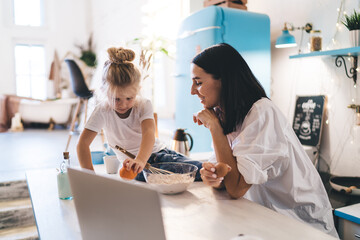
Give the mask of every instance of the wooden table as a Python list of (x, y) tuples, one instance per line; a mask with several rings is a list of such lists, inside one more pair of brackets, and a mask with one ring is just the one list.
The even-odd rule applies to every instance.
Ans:
[[(201, 182), (194, 182), (186, 192), (176, 195), (161, 195), (162, 211), (167, 239), (172, 240), (206, 240), (230, 240), (239, 234), (243, 234), (256, 236), (260, 239), (292, 240), (301, 239), (335, 239), (330, 236), (316, 229), (245, 199), (231, 200), (225, 191), (219, 191), (205, 185)], [(62, 200), (58, 199), (56, 176), (57, 172), (54, 168), (45, 170), (33, 170), (26, 173), (27, 180), (39, 235), (42, 240), (52, 239), (81, 239), (81, 235), (73, 200)], [(96, 165), (95, 171), (99, 174), (105, 174), (104, 165)], [(121, 178), (116, 174), (111, 176), (115, 178)]]

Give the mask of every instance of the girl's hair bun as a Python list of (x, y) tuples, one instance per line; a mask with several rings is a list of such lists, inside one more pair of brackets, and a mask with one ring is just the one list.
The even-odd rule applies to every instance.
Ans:
[(107, 51), (109, 55), (109, 59), (111, 63), (120, 64), (121, 64), (133, 61), (135, 58), (135, 52), (132, 50), (131, 49), (119, 48), (111, 47), (113, 48), (109, 48)]

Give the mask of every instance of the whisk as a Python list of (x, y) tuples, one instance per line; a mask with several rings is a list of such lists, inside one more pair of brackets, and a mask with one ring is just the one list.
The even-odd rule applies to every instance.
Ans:
[[(173, 172), (166, 170), (158, 168), (152, 166), (148, 163), (146, 163), (145, 168), (146, 169), (148, 169), (151, 173), (156, 174), (174, 174)], [(132, 159), (135, 159), (136, 157), (136, 156), (129, 152), (125, 149), (120, 147), (120, 146), (117, 145), (114, 147)]]

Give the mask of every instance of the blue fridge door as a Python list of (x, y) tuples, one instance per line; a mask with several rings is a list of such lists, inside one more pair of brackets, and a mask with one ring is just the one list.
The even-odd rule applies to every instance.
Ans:
[(192, 152), (203, 152), (212, 151), (211, 142), (211, 136), (208, 130), (203, 126), (199, 126), (193, 123), (192, 116), (203, 108), (197, 96), (191, 96), (190, 91), (192, 82), (191, 78), (190, 67), (191, 60), (197, 53), (206, 48), (215, 44), (223, 42), (230, 44), (240, 52), (269, 95), (270, 89), (270, 21), (268, 16), (236, 9), (226, 8), (212, 6), (203, 9), (191, 15), (184, 20), (180, 28), (177, 43), (176, 73), (176, 104), (175, 119), (177, 128), (185, 128), (187, 132), (192, 135), (194, 142)]

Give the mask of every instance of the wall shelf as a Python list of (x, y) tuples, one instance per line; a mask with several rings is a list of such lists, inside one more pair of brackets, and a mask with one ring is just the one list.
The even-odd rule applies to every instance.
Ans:
[(301, 54), (293, 55), (289, 57), (290, 59), (299, 58), (309, 57), (322, 56), (356, 56), (360, 55), (360, 47), (353, 47), (351, 48), (346, 48), (333, 50), (323, 51), (319, 51)]
[[(344, 64), (345, 72), (347, 77), (353, 79), (355, 86), (357, 79), (358, 55), (359, 56), (360, 54), (360, 47), (354, 47), (350, 48), (346, 48), (333, 50), (323, 51), (319, 51), (301, 54), (293, 55), (289, 57), (291, 59), (308, 57), (325, 56), (331, 56), (336, 57), (335, 62), (336, 67), (341, 67), (343, 63)], [(352, 66), (353, 67), (349, 68), (349, 74), (348, 72), (346, 64), (344, 57), (351, 57), (353, 61), (352, 62)]]

